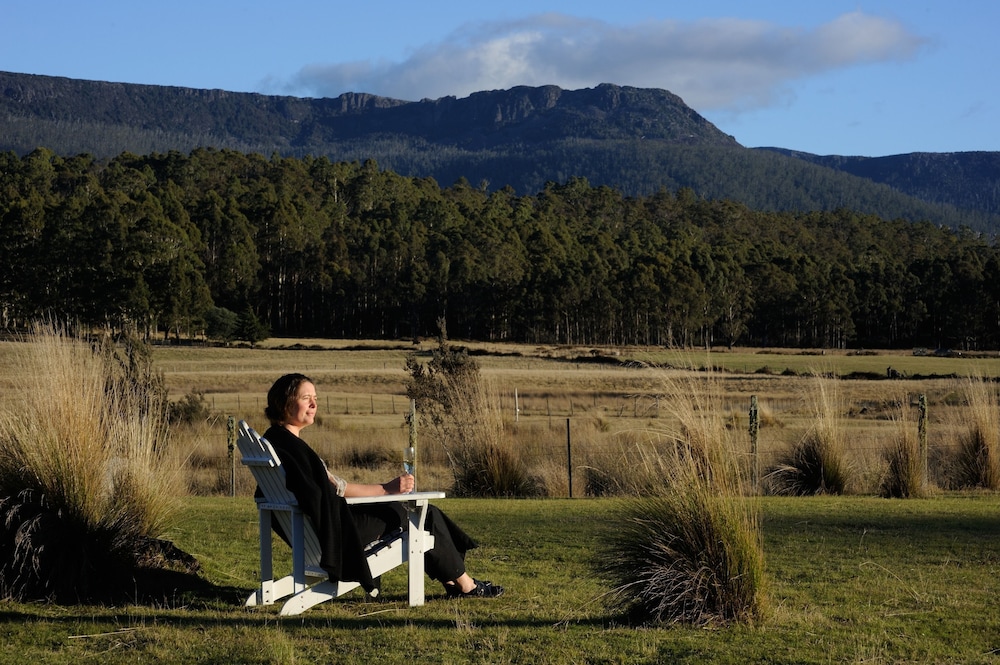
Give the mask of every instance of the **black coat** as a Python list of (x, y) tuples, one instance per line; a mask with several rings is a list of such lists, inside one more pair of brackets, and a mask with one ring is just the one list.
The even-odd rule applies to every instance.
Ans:
[[(263, 434), (273, 447), (285, 471), (287, 489), (294, 494), (303, 513), (309, 517), (317, 534), (321, 549), (320, 565), (334, 582), (343, 581), (357, 582), (369, 593), (376, 587), (363, 552), (363, 547), (346, 501), (337, 494), (328, 477), (326, 467), (320, 458), (305, 441), (280, 426), (272, 426)], [(285, 534), (275, 525), (276, 532), (288, 542), (291, 534)]]

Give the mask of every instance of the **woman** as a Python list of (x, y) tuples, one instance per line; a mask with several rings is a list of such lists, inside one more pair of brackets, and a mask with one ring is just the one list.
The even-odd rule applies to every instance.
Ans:
[[(272, 425), (263, 435), (273, 446), (286, 471), (286, 484), (318, 529), (337, 530), (336, 537), (345, 536), (349, 546), (359, 548), (359, 543), (370, 543), (400, 530), (408, 524), (405, 509), (398, 503), (347, 505), (346, 514), (332, 505), (344, 503), (337, 498), (401, 494), (413, 491), (414, 476), (405, 474), (384, 484), (364, 484), (350, 483), (329, 472), (325, 464), (300, 436), (301, 430), (314, 422), (317, 406), (317, 395), (314, 383), (305, 375), (296, 373), (282, 376), (269, 389), (265, 414)], [(464, 559), (466, 551), (476, 547), (476, 543), (436, 507), (429, 506), (425, 527), (434, 537), (434, 548), (425, 554), (425, 570), (430, 577), (442, 582), (448, 597), (495, 597), (503, 594), (503, 587), (471, 577), (465, 570)], [(363, 584), (368, 571), (354, 571), (347, 565), (347, 574), (360, 575)], [(337, 560), (332, 565), (339, 567), (341, 562)], [(352, 527), (356, 527), (357, 541)]]

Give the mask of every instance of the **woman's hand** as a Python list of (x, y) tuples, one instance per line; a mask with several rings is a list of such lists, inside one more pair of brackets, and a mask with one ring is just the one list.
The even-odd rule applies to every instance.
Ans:
[(388, 494), (403, 494), (412, 492), (414, 488), (414, 476), (409, 474), (405, 474), (382, 485), (387, 495)]

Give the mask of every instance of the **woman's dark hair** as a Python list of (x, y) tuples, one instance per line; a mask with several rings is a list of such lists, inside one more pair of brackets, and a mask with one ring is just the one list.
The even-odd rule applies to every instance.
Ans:
[(283, 376), (276, 380), (269, 390), (267, 396), (267, 405), (265, 409), (265, 415), (272, 425), (276, 425), (285, 419), (289, 405), (295, 397), (300, 385), (304, 382), (314, 383), (309, 377), (299, 373), (291, 373)]

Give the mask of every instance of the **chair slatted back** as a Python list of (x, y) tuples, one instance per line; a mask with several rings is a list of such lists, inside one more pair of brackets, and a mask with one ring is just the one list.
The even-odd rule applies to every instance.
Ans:
[(285, 472), (277, 455), (270, 443), (256, 432), (244, 421), (240, 421), (239, 428), (238, 446), (240, 450), (243, 464), (248, 467), (262, 492), (264, 497), (268, 502), (296, 506), (297, 502), (294, 496), (285, 486)]
[[(269, 510), (288, 538), (293, 539), (293, 517), (295, 513), (300, 513), (295, 495), (285, 486), (285, 471), (272, 445), (244, 421), (240, 421), (238, 442), (243, 464), (249, 468), (260, 489), (263, 496), (257, 499), (259, 510)], [(304, 526), (303, 531), (304, 565), (316, 567), (320, 559), (320, 547), (317, 535), (308, 517), (302, 515)], [(270, 535), (261, 532), (261, 538)]]

